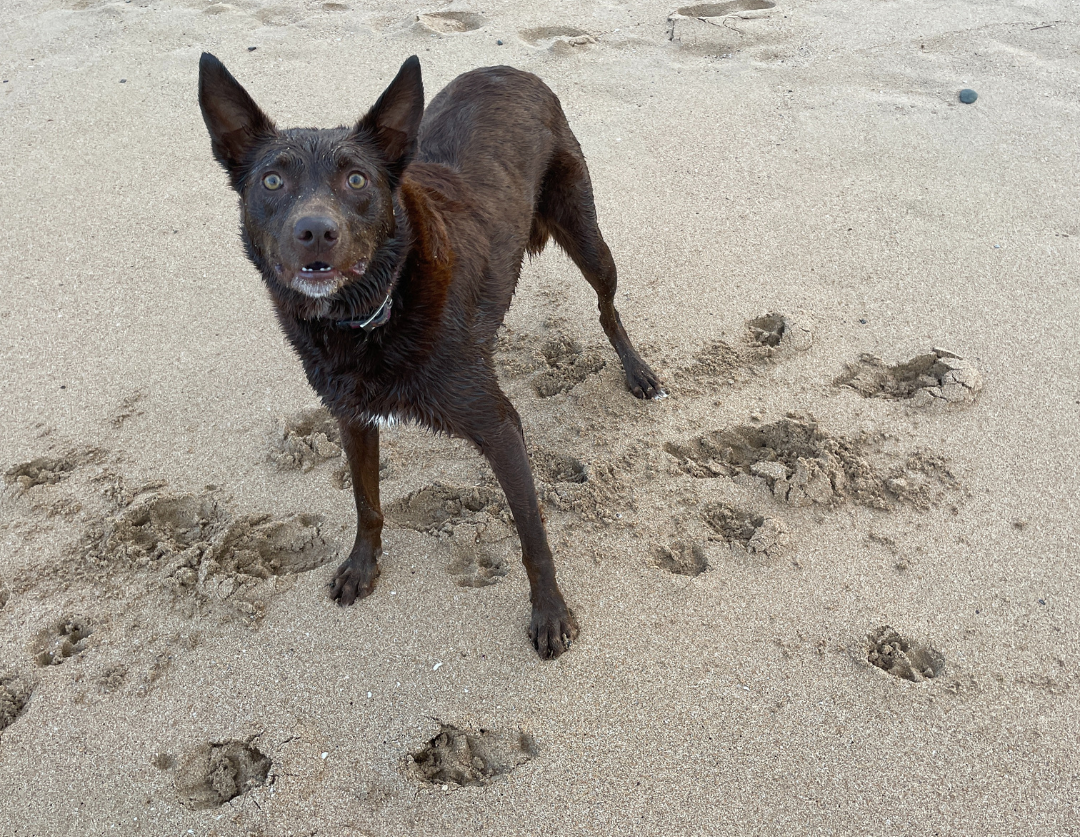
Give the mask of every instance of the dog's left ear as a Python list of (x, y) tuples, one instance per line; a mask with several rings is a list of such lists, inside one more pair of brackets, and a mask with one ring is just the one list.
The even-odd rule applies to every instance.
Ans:
[(415, 154), (418, 131), (424, 108), (424, 96), (419, 59), (414, 54), (404, 62), (396, 76), (375, 104), (357, 124), (355, 133), (368, 135), (380, 149), (393, 175), (398, 178), (402, 171)]

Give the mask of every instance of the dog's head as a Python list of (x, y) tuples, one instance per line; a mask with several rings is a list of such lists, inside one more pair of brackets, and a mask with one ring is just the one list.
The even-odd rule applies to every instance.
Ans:
[(242, 229), (248, 254), (269, 280), (311, 298), (326, 297), (361, 279), (381, 245), (396, 232), (393, 195), (404, 169), (414, 154), (424, 105), (420, 66), (416, 55), (409, 58), (369, 112), (350, 128), (279, 130), (217, 58), (205, 52), (200, 60), (199, 99), (215, 157), (228, 173), (233, 188), (241, 195)]

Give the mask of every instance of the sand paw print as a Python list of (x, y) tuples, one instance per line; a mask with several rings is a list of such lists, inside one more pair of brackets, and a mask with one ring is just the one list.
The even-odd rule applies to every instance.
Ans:
[(537, 751), (535, 742), (530, 734), (520, 731), (504, 732), (482, 729), (464, 729), (448, 724), (441, 724), (438, 734), (418, 750), (408, 756), (406, 769), (411, 775), (425, 783), (437, 785), (482, 786), (490, 784), (492, 780), (505, 775), (533, 758)]
[(782, 313), (768, 312), (746, 322), (751, 347), (764, 359), (777, 359), (798, 352), (804, 352), (810, 349), (813, 343), (813, 336), (809, 327), (804, 323), (796, 321)]
[(439, 482), (435, 482), (386, 505), (384, 510), (387, 520), (396, 525), (431, 534), (452, 535), (456, 527), (464, 525), (471, 527), (478, 537), (490, 539), (492, 528), (502, 531), (512, 520), (502, 491), (484, 486), (459, 486)]
[(668, 546), (658, 545), (653, 548), (653, 560), (659, 568), (676, 575), (695, 576), (699, 575), (708, 569), (708, 563), (704, 548), (704, 543), (700, 541), (677, 541)]
[(890, 366), (874, 355), (863, 354), (856, 363), (848, 365), (844, 372), (833, 382), (836, 386), (850, 388), (865, 397), (909, 401), (912, 406), (923, 408), (973, 404), (983, 385), (982, 375), (974, 363), (944, 349), (935, 348), (930, 353)]
[(894, 676), (914, 682), (920, 682), (933, 679), (943, 672), (945, 664), (944, 657), (929, 645), (923, 645), (908, 641), (887, 624), (875, 630), (868, 636), (867, 660), (873, 665)]
[(416, 20), (425, 29), (442, 34), (459, 34), (480, 29), (488, 21), (477, 13), (462, 11), (443, 11), (417, 14)]
[(533, 380), (537, 394), (541, 397), (549, 397), (570, 391), (574, 387), (584, 381), (589, 375), (598, 373), (606, 364), (606, 359), (598, 348), (583, 349), (577, 341), (565, 335), (555, 334), (540, 347), (540, 352), (548, 367)]
[(5, 473), (5, 481), (20, 493), (40, 485), (54, 485), (69, 478), (79, 466), (100, 461), (104, 453), (94, 447), (54, 456), (39, 457), (11, 467)]
[(492, 586), (508, 573), (509, 569), (505, 560), (489, 548), (474, 540), (470, 543), (468, 538), (455, 537), (452, 549), (454, 556), (447, 568), (449, 573), (455, 577), (455, 584), (460, 587), (477, 588)]
[(9, 727), (24, 713), (32, 692), (32, 686), (28, 680), (13, 674), (0, 676), (0, 732)]
[(587, 520), (610, 522), (623, 519), (627, 511), (634, 507), (631, 481), (623, 465), (596, 463), (590, 466), (569, 453), (533, 448), (530, 456), (537, 485), (538, 495), (547, 507), (561, 511), (572, 512)]
[(746, 321), (745, 339), (740, 343), (732, 344), (722, 340), (715, 340), (695, 353), (691, 362), (681, 367), (678, 373), (683, 382), (681, 389), (690, 394), (701, 394), (715, 390), (717, 386), (736, 386), (760, 374), (771, 363), (779, 363), (811, 348), (814, 339), (809, 326), (781, 313), (769, 312)]
[[(177, 769), (175, 784), (181, 802), (189, 808), (200, 810), (218, 807), (259, 786), (267, 784), (272, 761), (248, 741), (228, 740), (201, 745), (186, 756)], [(171, 762), (171, 757), (164, 757), (154, 762), (166, 770)]]
[(68, 615), (39, 634), (35, 659), (39, 666), (48, 666), (59, 665), (87, 649), (89, 636), (94, 632), (91, 624), (83, 617)]

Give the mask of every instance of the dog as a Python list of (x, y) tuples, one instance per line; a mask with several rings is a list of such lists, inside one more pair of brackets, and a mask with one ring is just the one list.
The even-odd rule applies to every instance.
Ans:
[(264, 278), (282, 330), (300, 359), (309, 382), (338, 423), (352, 478), (357, 515), (356, 542), (331, 583), (331, 597), (346, 606), (372, 593), (378, 576), (383, 520), (379, 497), (379, 423), (394, 418), (467, 440), (488, 460), (508, 502), (519, 536), (531, 593), (530, 640), (542, 659), (555, 658), (570, 647), (579, 627), (561, 592), (528, 459), (519, 415), (499, 386), (492, 361), (496, 335), (511, 301), (526, 253), (536, 256), (552, 237), (573, 260), (597, 294), (601, 326), (622, 362), (629, 391), (644, 400), (664, 397), (662, 383), (631, 344), (615, 307), (617, 268), (598, 228), (590, 178), (583, 155), (554, 93), (535, 75), (504, 66), (478, 69), (457, 77), (425, 107), (419, 59), (410, 56), (374, 105), (355, 125), (328, 129), (278, 129), (217, 58), (205, 52), (200, 59), (199, 102), (214, 154), (239, 196), (245, 252)]

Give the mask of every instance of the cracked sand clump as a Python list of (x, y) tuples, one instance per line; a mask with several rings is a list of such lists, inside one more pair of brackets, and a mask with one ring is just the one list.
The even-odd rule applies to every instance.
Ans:
[(319, 515), (299, 514), (278, 518), (268, 515), (234, 516), (212, 490), (196, 495), (150, 490), (130, 495), (119, 491), (120, 508), (113, 514), (94, 521), (87, 527), (77, 548), (74, 574), (113, 577), (117, 568), (153, 573), (161, 587), (197, 607), (214, 601), (229, 602), (234, 609), (249, 617), (262, 616), (266, 597), (278, 587), (268, 580), (313, 570), (334, 559), (335, 551), (323, 536), (323, 520)]
[(875, 629), (867, 638), (868, 647), (867, 658), (871, 664), (894, 676), (913, 682), (920, 682), (935, 678), (943, 671), (945, 663), (944, 657), (929, 645), (922, 645), (908, 641), (890, 626), (886, 625)]
[(892, 366), (887, 365), (881, 358), (864, 353), (856, 363), (847, 365), (846, 370), (833, 382), (837, 386), (853, 389), (864, 397), (894, 400), (909, 400), (912, 406), (922, 408), (972, 404), (983, 387), (982, 375), (974, 363), (944, 349), (934, 348), (932, 352)]
[(705, 507), (703, 519), (723, 542), (727, 543), (731, 548), (748, 556), (771, 558), (779, 557), (790, 545), (790, 539), (783, 524), (779, 519), (756, 514), (725, 503), (715, 503)]
[(290, 417), (279, 417), (275, 420), (270, 436), (269, 459), (276, 464), (279, 470), (300, 470), (306, 473), (321, 463), (341, 456), (340, 435), (337, 423), (325, 408), (321, 407), (302, 411)]
[(777, 499), (795, 505), (834, 505), (847, 500), (881, 509), (903, 503), (926, 509), (946, 490), (960, 487), (944, 458), (922, 450), (900, 455), (885, 451), (885, 437), (863, 434), (853, 438), (833, 437), (825, 433), (813, 418), (793, 414), (770, 424), (741, 426), (707, 433), (682, 443), (667, 443), (663, 448), (678, 461), (679, 469), (697, 478), (735, 477), (738, 482), (749, 477), (767, 487)]

